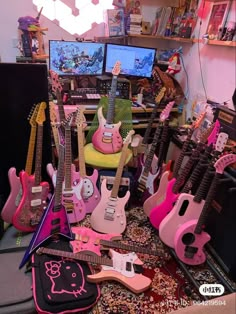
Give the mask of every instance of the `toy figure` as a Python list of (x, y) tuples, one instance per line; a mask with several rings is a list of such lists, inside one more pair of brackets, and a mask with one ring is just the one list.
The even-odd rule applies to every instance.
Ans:
[(235, 33), (236, 31), (236, 22), (230, 21), (232, 22), (228, 22), (228, 25), (225, 33), (223, 37), (222, 38), (223, 41), (232, 41)]
[(168, 73), (172, 75), (174, 75), (179, 72), (180, 72), (181, 68), (180, 60), (180, 56), (178, 52), (176, 52), (170, 57), (169, 61), (169, 65), (167, 71), (166, 69), (166, 73)]

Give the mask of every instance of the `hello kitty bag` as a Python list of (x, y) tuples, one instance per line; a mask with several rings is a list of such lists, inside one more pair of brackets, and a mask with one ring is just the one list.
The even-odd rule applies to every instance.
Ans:
[[(91, 274), (91, 270), (89, 266), (86, 262), (81, 262), (58, 256), (52, 256), (45, 254), (39, 255), (35, 252), (32, 257), (32, 270), (33, 292), (35, 305), (38, 313), (43, 314), (55, 313), (59, 314), (74, 313), (87, 310), (96, 304), (100, 296), (100, 290), (98, 284), (90, 283), (86, 280), (87, 275)], [(44, 244), (44, 247), (66, 251), (71, 251), (68, 241), (61, 239), (59, 241), (49, 242), (48, 245)]]

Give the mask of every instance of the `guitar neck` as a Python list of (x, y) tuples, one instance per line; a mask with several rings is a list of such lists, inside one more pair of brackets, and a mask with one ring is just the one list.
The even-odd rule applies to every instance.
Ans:
[(43, 125), (38, 125), (37, 128), (37, 139), (36, 150), (35, 167), (35, 186), (37, 186), (40, 184), (41, 180), (41, 176), (42, 158), (42, 152), (43, 134)]
[(65, 119), (66, 118), (63, 104), (62, 97), (61, 93), (59, 89), (57, 89), (56, 94), (58, 108), (59, 118), (60, 122), (64, 121)]
[(121, 243), (116, 241), (100, 240), (100, 244), (104, 246), (109, 248), (113, 248), (122, 249), (127, 251), (134, 252), (156, 256), (164, 257), (165, 256), (163, 252), (163, 250), (157, 251), (151, 250), (146, 248), (138, 247)]
[(165, 152), (168, 148), (167, 146), (169, 131), (169, 120), (166, 120), (164, 124), (163, 130), (162, 132), (160, 145), (158, 155), (158, 165), (160, 168), (163, 162), (164, 162)]
[(71, 131), (70, 127), (66, 127), (65, 132), (65, 189), (71, 189), (71, 168), (72, 160), (71, 143)]
[(108, 100), (108, 108), (106, 122), (109, 124), (113, 124), (114, 120), (115, 112), (115, 103), (116, 93), (118, 77), (119, 76), (113, 75), (112, 80), (111, 89), (109, 93)]
[(46, 248), (44, 247), (40, 247), (36, 252), (39, 254), (47, 254), (55, 256), (59, 256), (76, 260), (92, 263), (102, 265), (113, 267), (113, 261), (110, 259), (98, 256), (93, 255), (93, 256), (85, 254), (79, 253), (75, 253), (64, 251)]
[(54, 206), (54, 211), (58, 211), (61, 210), (62, 189), (64, 176), (64, 155), (65, 151), (64, 146), (60, 145), (59, 146), (58, 166), (56, 179), (56, 183), (54, 197), (55, 197)]
[(29, 143), (27, 155), (26, 166), (25, 165), (25, 170), (29, 176), (30, 175), (32, 174), (32, 169), (34, 153), (36, 137), (37, 130), (36, 126), (32, 126), (31, 129)]
[(77, 136), (79, 156), (78, 158), (79, 160), (79, 169), (80, 175), (83, 179), (86, 175), (85, 157), (84, 154), (84, 136), (83, 129), (82, 125), (78, 126), (77, 127)]
[(157, 111), (157, 104), (153, 109), (149, 120), (148, 125), (143, 138), (142, 143), (144, 145), (148, 144), (149, 137), (152, 129), (152, 125), (155, 117), (156, 117)]

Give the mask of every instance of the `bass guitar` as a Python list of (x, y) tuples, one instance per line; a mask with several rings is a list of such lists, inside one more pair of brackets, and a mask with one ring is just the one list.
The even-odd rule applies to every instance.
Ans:
[[(170, 247), (174, 248), (174, 241), (175, 235), (179, 227), (188, 221), (194, 219), (198, 219), (205, 203), (205, 198), (208, 190), (211, 184), (212, 178), (212, 172), (211, 168), (207, 171), (206, 171), (197, 190), (195, 195), (185, 193), (181, 193), (178, 199), (170, 213), (163, 220), (160, 225), (159, 230), (159, 235), (161, 239), (164, 243)], [(214, 160), (216, 155), (223, 150), (228, 137), (227, 133), (220, 133), (217, 140), (217, 145), (220, 144), (215, 151), (214, 156), (211, 158)], [(195, 167), (198, 168), (198, 165)]]
[(208, 214), (211, 209), (211, 204), (216, 194), (219, 183), (223, 176), (224, 169), (231, 164), (236, 162), (236, 154), (228, 154), (221, 157), (216, 161), (214, 165), (215, 171), (215, 175), (213, 179), (210, 187), (201, 213), (199, 219), (193, 219), (187, 222), (180, 226), (176, 232), (174, 240), (174, 247), (177, 257), (184, 263), (190, 265), (199, 265), (205, 262), (206, 258), (204, 251), (204, 245), (210, 241), (210, 236), (207, 232), (203, 231), (203, 227), (207, 218)]
[(19, 268), (22, 268), (28, 260), (33, 252), (48, 239), (56, 236), (60, 235), (71, 240), (73, 239), (72, 233), (65, 208), (62, 204), (61, 200), (62, 198), (62, 188), (64, 177), (64, 157), (65, 153), (64, 140), (64, 136), (60, 126), (58, 130), (59, 134), (59, 145), (58, 166), (55, 189), (53, 195), (51, 198), (46, 210), (44, 212), (35, 232), (20, 264)]
[(93, 256), (85, 254), (79, 253), (74, 253), (70, 252), (51, 249), (43, 247), (37, 249), (37, 254), (45, 254), (64, 257), (65, 258), (88, 262), (101, 265), (101, 271), (95, 274), (89, 275), (87, 276), (87, 280), (91, 282), (98, 283), (107, 280), (114, 280), (119, 282), (130, 290), (135, 293), (140, 293), (146, 290), (150, 287), (151, 283), (151, 279), (142, 275), (143, 269), (142, 262), (135, 253), (121, 254), (113, 250), (109, 250), (109, 254), (111, 259), (103, 257), (97, 256)]
[(91, 229), (84, 227), (78, 227), (74, 226), (76, 227), (71, 227), (71, 230), (74, 236), (74, 240), (69, 242), (72, 247), (74, 253), (82, 252), (83, 251), (89, 254), (95, 254), (101, 256), (101, 250), (107, 250), (110, 248), (114, 248), (132, 252), (134, 252), (151, 255), (156, 256), (164, 257), (165, 255), (162, 249), (152, 250), (147, 248), (124, 244), (116, 240), (121, 240), (122, 238), (120, 234), (100, 234), (96, 232)]
[[(66, 118), (66, 120), (61, 123), (64, 127), (65, 135), (65, 172), (63, 185), (62, 192), (62, 203), (65, 208), (67, 212), (69, 223), (75, 223), (80, 221), (84, 219), (86, 215), (86, 211), (85, 204), (82, 198), (83, 179), (81, 179), (79, 172), (75, 171), (75, 166), (72, 162), (71, 134), (71, 125), (73, 118), (73, 113)], [(52, 181), (55, 187), (56, 182), (57, 170), (54, 170), (52, 164), (47, 164), (47, 171), (50, 176), (51, 174)]]
[(86, 170), (84, 151), (84, 131), (83, 131), (87, 124), (86, 123), (85, 117), (83, 111), (84, 113), (84, 108), (82, 108), (78, 107), (76, 114), (77, 135), (78, 143), (78, 152), (79, 172), (80, 176), (83, 180), (82, 193), (82, 197), (85, 204), (87, 214), (91, 213), (98, 204), (101, 198), (100, 192), (99, 191), (97, 187), (98, 174), (98, 170), (94, 169), (92, 174), (89, 176), (87, 175)]
[[(15, 212), (18, 206), (22, 196), (22, 188), (20, 178), (16, 173), (16, 168), (12, 167), (8, 170), (8, 176), (10, 187), (10, 193), (5, 203), (1, 213), (1, 216), (4, 221), (8, 223), (12, 223), (12, 219)], [(36, 119), (38, 114), (39, 104), (38, 104), (32, 108), (28, 118), (31, 128), (28, 149), (25, 170), (28, 175), (32, 175), (32, 169), (36, 139), (37, 127)]]
[(20, 179), (22, 187), (22, 196), (19, 204), (13, 216), (12, 222), (16, 229), (26, 232), (31, 232), (35, 231), (36, 227), (40, 220), (44, 210), (47, 206), (47, 199), (49, 191), (49, 186), (48, 182), (41, 182), (42, 153), (43, 137), (43, 124), (46, 118), (45, 115), (46, 103), (41, 101), (39, 108), (36, 120), (37, 124), (37, 138), (36, 149), (35, 166), (35, 170), (34, 175), (30, 175), (25, 171), (20, 171)]
[(165, 170), (161, 176), (159, 185), (157, 191), (152, 195), (144, 202), (143, 207), (144, 211), (148, 218), (149, 216), (150, 218), (150, 213), (152, 209), (158, 206), (163, 202), (166, 197), (166, 193), (168, 188), (168, 186), (170, 183), (170, 179), (177, 179), (181, 166), (186, 155), (191, 142), (192, 135), (195, 129), (199, 127), (203, 120), (206, 113), (202, 113), (188, 131), (188, 134), (186, 139), (185, 140), (180, 153), (177, 160), (174, 164), (174, 169), (172, 174), (170, 170)]
[(122, 176), (123, 169), (127, 156), (128, 145), (130, 144), (132, 136), (135, 132), (132, 130), (130, 130), (124, 141), (121, 154), (119, 163), (114, 180), (112, 189), (108, 191), (106, 184), (107, 179), (103, 179), (101, 186), (101, 200), (93, 211), (90, 218), (91, 225), (93, 229), (99, 232), (104, 233), (123, 233), (126, 227), (126, 223), (125, 206), (130, 196), (130, 191), (127, 191), (124, 197), (120, 198), (118, 195), (119, 188)]
[(112, 78), (111, 89), (109, 93), (108, 100), (108, 107), (106, 120), (103, 115), (102, 108), (101, 106), (97, 112), (98, 120), (99, 124), (98, 128), (94, 133), (92, 137), (92, 143), (95, 149), (105, 154), (112, 154), (121, 151), (123, 142), (122, 143), (122, 138), (119, 131), (121, 125), (120, 121), (114, 124), (115, 106), (116, 91), (117, 87), (118, 76), (120, 72), (120, 65), (121, 65), (120, 61), (117, 61), (112, 71), (113, 76)]

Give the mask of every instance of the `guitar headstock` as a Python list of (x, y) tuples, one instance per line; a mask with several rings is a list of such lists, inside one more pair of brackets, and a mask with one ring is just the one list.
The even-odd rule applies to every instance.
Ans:
[(32, 108), (28, 117), (29, 123), (31, 126), (32, 127), (36, 127), (36, 120), (38, 113), (39, 108), (39, 104), (35, 105)]
[(65, 120), (62, 121), (61, 124), (62, 125), (64, 126), (66, 130), (70, 130), (72, 123), (74, 119), (74, 112), (72, 112), (69, 114), (68, 115)]
[(44, 121), (46, 120), (45, 111), (47, 105), (46, 102), (41, 102), (39, 105), (39, 107), (37, 115), (36, 121), (38, 125), (43, 125)]
[(207, 142), (208, 146), (212, 144), (214, 145), (216, 143), (218, 135), (220, 131), (220, 123), (218, 119), (217, 119), (214, 124), (214, 126), (207, 139)]
[(52, 124), (56, 124), (57, 122), (57, 117), (56, 113), (55, 104), (52, 102), (49, 103), (49, 108), (50, 120)]
[(224, 155), (217, 160), (214, 165), (215, 168), (217, 173), (219, 174), (223, 174), (225, 168), (230, 165), (236, 162), (236, 154), (228, 154)]
[(193, 128), (195, 129), (199, 128), (199, 127), (203, 121), (206, 115), (206, 111), (202, 112), (198, 117), (197, 120), (194, 121), (192, 125)]
[(160, 121), (163, 122), (167, 119), (168, 119), (170, 113), (175, 103), (175, 101), (171, 101), (171, 103), (170, 101), (162, 111), (160, 115)]
[(55, 94), (58, 90), (59, 91), (61, 92), (62, 91), (62, 87), (59, 81), (59, 77), (57, 73), (55, 71), (51, 70), (49, 70), (49, 72), (51, 80), (52, 89)]
[(86, 128), (85, 127), (87, 126), (86, 119), (84, 113), (85, 109), (83, 107), (79, 106), (78, 107), (75, 114), (75, 121), (78, 129), (78, 127)]
[(218, 135), (215, 146), (215, 150), (219, 152), (222, 152), (223, 151), (228, 140), (228, 136), (229, 137), (227, 133), (223, 132), (220, 132)]
[(157, 94), (155, 98), (155, 101), (158, 105), (160, 103), (164, 96), (166, 91), (166, 87), (162, 87), (158, 94)]
[(112, 70), (112, 75), (114, 76), (118, 76), (120, 72), (121, 68), (121, 62), (120, 61), (116, 61), (116, 62)]
[(134, 130), (130, 130), (123, 141), (123, 145), (127, 146), (131, 143), (132, 139), (132, 137), (135, 133), (135, 131)]

